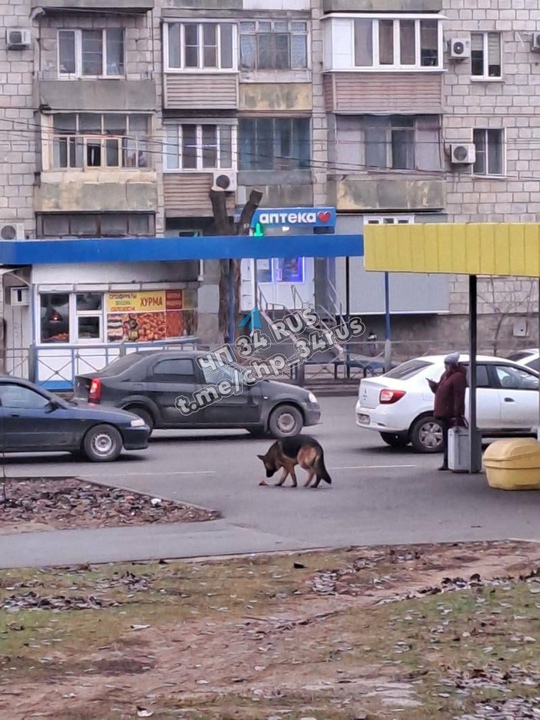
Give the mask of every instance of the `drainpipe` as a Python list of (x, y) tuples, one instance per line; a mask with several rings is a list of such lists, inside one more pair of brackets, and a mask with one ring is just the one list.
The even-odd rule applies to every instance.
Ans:
[(385, 271), (384, 276), (385, 304), (385, 335), (384, 356), (385, 372), (388, 372), (391, 368), (391, 358), (392, 354), (391, 337), (390, 301), (389, 296), (389, 273)]

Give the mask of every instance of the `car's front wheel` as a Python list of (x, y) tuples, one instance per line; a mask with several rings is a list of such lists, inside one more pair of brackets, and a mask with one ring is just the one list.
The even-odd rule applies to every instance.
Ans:
[(409, 444), (409, 440), (408, 436), (400, 433), (391, 433), (381, 432), (380, 435), (383, 441), (388, 445), (393, 448), (405, 448)]
[(411, 431), (411, 443), (413, 447), (417, 452), (428, 453), (434, 453), (441, 452), (443, 448), (443, 429), (439, 420), (431, 416), (426, 416), (417, 420), (413, 425)]
[(278, 439), (289, 437), (299, 434), (303, 427), (303, 418), (301, 412), (295, 407), (291, 405), (281, 405), (272, 411), (269, 420), (268, 427), (272, 436)]
[(117, 459), (122, 451), (123, 445), (121, 434), (114, 426), (103, 424), (91, 428), (86, 434), (83, 441), (83, 447), (84, 453), (89, 460), (95, 462), (109, 462)]

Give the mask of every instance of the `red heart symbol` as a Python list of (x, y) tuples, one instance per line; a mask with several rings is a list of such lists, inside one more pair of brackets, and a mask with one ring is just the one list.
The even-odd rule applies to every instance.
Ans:
[(322, 223), (326, 223), (330, 220), (332, 216), (331, 212), (327, 211), (320, 211), (318, 214), (318, 218)]

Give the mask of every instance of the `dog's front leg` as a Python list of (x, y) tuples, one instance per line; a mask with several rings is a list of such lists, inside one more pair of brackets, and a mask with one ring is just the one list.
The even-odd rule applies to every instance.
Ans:
[(286, 479), (289, 474), (289, 472), (284, 466), (282, 469), (282, 474), (280, 479), (277, 484), (276, 482), (276, 487), (282, 487)]
[(292, 487), (297, 487), (297, 480), (295, 472), (294, 467), (289, 470), (289, 473), (291, 476), (293, 483)]

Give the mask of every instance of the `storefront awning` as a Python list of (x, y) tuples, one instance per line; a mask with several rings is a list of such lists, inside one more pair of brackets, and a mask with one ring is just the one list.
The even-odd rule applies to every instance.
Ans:
[(119, 262), (151, 262), (230, 259), (265, 259), (270, 258), (363, 256), (363, 237), (358, 235), (315, 234), (311, 235), (293, 235), (256, 237), (252, 236), (229, 236), (165, 238), (85, 239), (6, 241), (0, 242), (0, 262), (15, 265), (102, 263)]
[(370, 225), (364, 227), (365, 247), (365, 269), (370, 271), (508, 276), (540, 277), (540, 224), (531, 223), (500, 224), (490, 223), (473, 224), (411, 224), (378, 226)]

